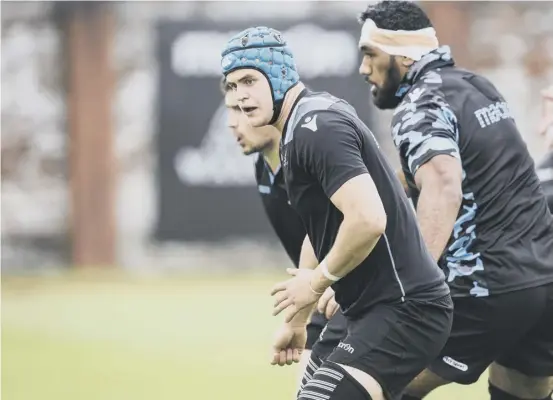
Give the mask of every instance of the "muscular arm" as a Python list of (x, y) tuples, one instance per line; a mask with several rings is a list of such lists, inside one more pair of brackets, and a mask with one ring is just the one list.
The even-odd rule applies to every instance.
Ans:
[(339, 210), (343, 216), (334, 244), (319, 266), (315, 268), (311, 283), (315, 291), (322, 292), (334, 282), (324, 276), (322, 266), (326, 266), (330, 274), (341, 278), (349, 273), (363, 261), (373, 249), (386, 227), (386, 216), (380, 196), (363, 160), (362, 151), (363, 145), (370, 146), (369, 142), (363, 143), (364, 138), (344, 116), (338, 113), (317, 111), (312, 117), (317, 121), (318, 128), (315, 132), (302, 126), (295, 130), (296, 149), (300, 157), (300, 165), (310, 176), (315, 178), (333, 206)]
[[(299, 264), (298, 268), (310, 269), (314, 269), (318, 266), (318, 261), (308, 236), (306, 235), (302, 245), (301, 250)], [(308, 307), (302, 310), (296, 314), (290, 323), (290, 325), (295, 326), (303, 326), (308, 323), (315, 308), (316, 304), (314, 304), (313, 307)]]
[[(371, 252), (385, 230), (386, 224), (386, 216), (383, 205), (373, 181), (369, 173), (365, 173), (349, 180), (340, 187), (332, 196), (330, 200), (342, 213), (344, 217), (339, 229), (335, 242), (333, 246), (323, 262), (326, 262), (329, 273), (341, 278), (349, 273), (361, 263)], [(312, 282), (313, 288), (318, 291), (323, 291), (334, 282), (324, 276), (319, 265), (315, 270)]]
[(447, 155), (438, 155), (419, 168), (415, 175), (415, 181), (420, 191), (417, 207), (417, 217), (423, 238), (433, 258), (438, 261), (446, 246), (452, 233), (462, 199), (462, 169), (459, 160)]
[(299, 268), (313, 269), (317, 267), (318, 261), (308, 236), (306, 235), (302, 245), (301, 250), (299, 264)]
[(406, 96), (411, 102), (402, 103), (395, 111), (392, 124), (394, 140), (400, 151), (400, 156), (412, 175), (420, 192), (417, 204), (417, 218), (424, 241), (435, 260), (439, 260), (451, 236), (462, 200), (462, 166), (458, 141), (459, 135), (457, 118), (441, 92), (439, 83), (435, 82), (418, 89), (418, 95)]

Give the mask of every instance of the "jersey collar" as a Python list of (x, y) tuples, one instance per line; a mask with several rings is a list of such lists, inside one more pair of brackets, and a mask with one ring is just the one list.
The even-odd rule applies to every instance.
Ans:
[(400, 84), (395, 95), (401, 99), (402, 99), (413, 85), (428, 71), (434, 69), (450, 66), (454, 66), (455, 62), (451, 54), (450, 46), (442, 46), (437, 49), (430, 52), (414, 63), (410, 68)]

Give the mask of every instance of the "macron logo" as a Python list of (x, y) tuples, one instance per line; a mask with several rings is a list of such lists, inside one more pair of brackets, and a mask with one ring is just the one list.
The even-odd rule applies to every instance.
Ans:
[(304, 124), (301, 125), (301, 127), (310, 129), (311, 130), (314, 132), (316, 132), (318, 128), (317, 127), (316, 123), (317, 117), (317, 115), (316, 115), (312, 117), (308, 117), (304, 120)]
[(465, 364), (457, 361), (451, 358), (452, 357), (445, 356), (444, 358), (443, 356), (443, 361), (447, 364), (461, 371), (465, 372), (468, 370), (468, 366)]
[(342, 342), (340, 342), (337, 347), (342, 349), (350, 353), (351, 354), (353, 354), (354, 350), (354, 349), (350, 344), (346, 344)]

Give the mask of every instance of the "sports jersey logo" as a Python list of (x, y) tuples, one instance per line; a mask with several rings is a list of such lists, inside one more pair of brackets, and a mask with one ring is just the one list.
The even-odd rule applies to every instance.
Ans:
[(317, 117), (317, 115), (312, 116), (314, 117), (306, 117), (305, 121), (304, 119), (304, 124), (301, 125), (301, 127), (310, 129), (311, 130), (314, 132), (316, 132), (318, 128), (317, 127), (316, 123)]
[(465, 364), (455, 360), (450, 357), (446, 356), (444, 358), (443, 356), (443, 361), (447, 364), (461, 371), (465, 372), (468, 370), (468, 366)]
[(502, 101), (503, 102), (497, 102), (488, 106), (477, 109), (474, 113), (481, 127), (484, 128), (499, 122), (506, 119), (513, 119), (507, 103)]
[(345, 344), (347, 343), (340, 342), (337, 347), (342, 349), (346, 351), (351, 354), (353, 354), (354, 350), (354, 348), (349, 344)]

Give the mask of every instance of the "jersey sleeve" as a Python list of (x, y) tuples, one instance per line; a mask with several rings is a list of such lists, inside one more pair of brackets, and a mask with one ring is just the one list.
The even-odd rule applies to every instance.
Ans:
[[(394, 142), (400, 153), (401, 157), (405, 159), (410, 172), (414, 175), (420, 167), (437, 155), (444, 154), (460, 159), (458, 125), (457, 118), (436, 83), (430, 84), (424, 84), (411, 90), (405, 97), (403, 101), (395, 110), (392, 121), (392, 131)], [(435, 79), (439, 80), (437, 73)]]
[(362, 157), (361, 139), (353, 124), (349, 123), (346, 117), (331, 111), (314, 111), (306, 114), (297, 125), (294, 132), (296, 142), (295, 146), (299, 157), (299, 163), (305, 169), (307, 173), (318, 181), (328, 198), (332, 196), (344, 183), (357, 176), (368, 172)]

